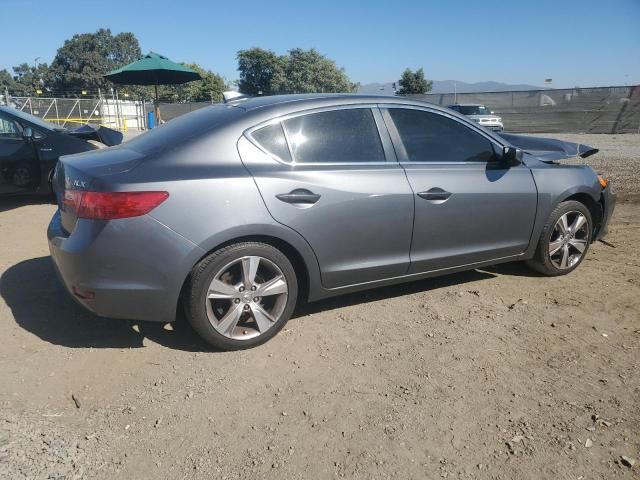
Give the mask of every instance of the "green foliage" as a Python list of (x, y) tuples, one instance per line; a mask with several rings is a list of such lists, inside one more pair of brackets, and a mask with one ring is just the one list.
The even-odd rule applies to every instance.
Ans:
[(59, 48), (50, 68), (50, 86), (55, 90), (71, 92), (77, 92), (83, 89), (106, 89), (112, 85), (102, 76), (109, 71), (136, 60), (141, 56), (141, 50), (137, 39), (133, 33), (127, 32), (112, 35), (110, 29), (100, 29), (94, 33), (75, 34), (71, 39), (65, 41), (63, 46)]
[(6, 90), (14, 91), (14, 81), (13, 77), (5, 68), (0, 71), (0, 95), (3, 95)]
[[(49, 69), (47, 64), (39, 64), (36, 66), (31, 66), (26, 63), (13, 67), (14, 74), (10, 81), (6, 80), (8, 90), (15, 94), (26, 95), (32, 95), (36, 94), (38, 90), (44, 91), (49, 79)], [(7, 74), (9, 73), (6, 70), (2, 71)]]
[(281, 89), (284, 79), (284, 63), (283, 58), (278, 56), (272, 51), (259, 48), (253, 48), (248, 50), (241, 50), (237, 52), (238, 68), (240, 75), (238, 85), (240, 92), (251, 95), (271, 95), (276, 93)]
[(408, 68), (403, 72), (399, 82), (400, 88), (399, 93), (400, 95), (419, 94), (424, 94), (432, 90), (432, 81), (424, 78), (424, 70), (421, 68), (414, 72)]
[(351, 82), (342, 68), (338, 68), (334, 61), (321, 54), (314, 49), (306, 50), (298, 48), (289, 51), (289, 55), (285, 58), (284, 91), (294, 93), (325, 93), (354, 92), (359, 88), (357, 84)]
[(185, 101), (204, 101), (217, 102), (222, 101), (222, 94), (227, 87), (226, 83), (220, 75), (209, 70), (206, 70), (197, 64), (193, 63), (185, 65), (200, 74), (202, 80), (195, 81), (187, 83), (182, 87), (183, 91), (183, 97)]
[(359, 87), (351, 82), (343, 69), (337, 67), (334, 61), (321, 54), (314, 49), (306, 50), (298, 48), (292, 49), (286, 55), (278, 56), (273, 51), (256, 48), (248, 50), (240, 50), (237, 55), (240, 78), (238, 84), (240, 92), (252, 95), (269, 95), (285, 93), (353, 92)]

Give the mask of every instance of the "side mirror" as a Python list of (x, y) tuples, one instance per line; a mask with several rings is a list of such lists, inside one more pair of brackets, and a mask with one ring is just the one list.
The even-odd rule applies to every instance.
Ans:
[(504, 146), (502, 154), (502, 161), (509, 165), (516, 165), (522, 162), (523, 154), (522, 150), (512, 146)]
[(33, 129), (30, 127), (26, 127), (23, 129), (22, 136), (25, 139), (32, 139), (34, 135)]

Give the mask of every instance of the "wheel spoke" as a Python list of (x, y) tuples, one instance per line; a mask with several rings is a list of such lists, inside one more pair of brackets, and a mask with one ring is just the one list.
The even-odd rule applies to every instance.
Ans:
[(585, 240), (573, 238), (569, 242), (569, 244), (576, 248), (580, 253), (581, 254), (585, 251), (587, 242)]
[(244, 286), (245, 288), (249, 288), (253, 285), (260, 262), (260, 257), (254, 256), (242, 257), (242, 271)]
[(243, 304), (232, 304), (232, 305), (226, 314), (220, 320), (217, 326), (217, 330), (226, 335), (230, 336), (237, 325), (242, 313), (243, 309)]
[(283, 272), (277, 264), (268, 258), (256, 255), (239, 255), (219, 268), (208, 288), (205, 301), (205, 310), (210, 323), (218, 333), (228, 338), (245, 341), (258, 337), (281, 319), (287, 305), (288, 284)]
[(238, 293), (235, 287), (218, 279), (214, 279), (211, 284), (208, 291), (207, 298), (212, 299), (231, 299), (237, 297)]
[(564, 245), (562, 248), (562, 256), (560, 266), (562, 268), (567, 268), (569, 259), (569, 250), (568, 245)]
[(571, 225), (570, 230), (574, 235), (586, 222), (587, 221), (585, 216), (581, 214), (579, 214)]
[(287, 292), (287, 287), (286, 282), (283, 276), (279, 275), (272, 279), (258, 286), (256, 295), (261, 297), (282, 294)]
[(262, 333), (272, 326), (275, 321), (276, 320), (258, 304), (254, 302), (251, 306), (251, 310), (259, 330), (261, 334)]
[(568, 222), (567, 214), (563, 214), (560, 218), (557, 223), (558, 227), (559, 227), (561, 232), (563, 235), (567, 233), (569, 229)]
[(559, 239), (554, 241), (550, 242), (549, 247), (549, 254), (550, 256), (555, 254), (555, 253), (559, 251), (563, 244), (562, 240)]

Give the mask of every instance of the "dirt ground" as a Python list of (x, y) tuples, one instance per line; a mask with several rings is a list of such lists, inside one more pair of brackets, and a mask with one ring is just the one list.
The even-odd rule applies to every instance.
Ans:
[(48, 255), (44, 229), (56, 207), (30, 199), (0, 202), (0, 331), (0, 478), (196, 479), (299, 478), (390, 478), (585, 479), (640, 478), (640, 249), (640, 204), (618, 204), (607, 242), (593, 245), (581, 267), (566, 278), (541, 278), (515, 263), (346, 296), (302, 307), (281, 334), (257, 349), (229, 353), (211, 352), (183, 322), (170, 327), (95, 318), (74, 303), (57, 280)]

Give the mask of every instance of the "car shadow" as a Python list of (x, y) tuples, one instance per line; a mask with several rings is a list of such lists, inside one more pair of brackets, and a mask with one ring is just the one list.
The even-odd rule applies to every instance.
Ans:
[(55, 204), (55, 198), (51, 195), (21, 194), (19, 195), (11, 195), (1, 198), (0, 199), (0, 213), (12, 210), (29, 205), (40, 205)]
[(496, 277), (496, 274), (477, 270), (468, 271), (404, 283), (347, 294), (311, 303), (305, 303), (298, 307), (294, 313), (293, 318), (297, 317), (370, 302), (394, 298), (438, 289)]
[(143, 348), (145, 338), (169, 348), (187, 351), (212, 351), (211, 347), (200, 339), (181, 316), (170, 326), (160, 323), (101, 318), (90, 313), (72, 299), (56, 275), (51, 258), (47, 256), (23, 261), (7, 269), (0, 278), (0, 294), (10, 309), (17, 324), (47, 342), (71, 348)]
[[(145, 346), (144, 338), (168, 348), (191, 352), (212, 352), (217, 351), (199, 338), (181, 314), (171, 326), (160, 323), (100, 318), (87, 311), (73, 300), (56, 276), (51, 257), (47, 256), (23, 261), (7, 269), (0, 278), (0, 294), (10, 309), (17, 324), (46, 342), (70, 348), (140, 348)], [(500, 274), (513, 275), (524, 274), (523, 267), (500, 265), (490, 269), (475, 270), (349, 294), (298, 306), (292, 318), (298, 318), (306, 315), (384, 299), (388, 299), (495, 277)]]

